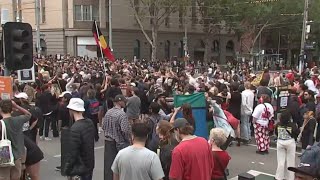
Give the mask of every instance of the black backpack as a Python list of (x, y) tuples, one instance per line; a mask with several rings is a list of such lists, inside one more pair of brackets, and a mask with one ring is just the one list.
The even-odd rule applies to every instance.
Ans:
[(161, 119), (161, 116), (159, 115), (155, 116), (153, 115), (148, 118), (148, 123), (151, 129), (150, 134), (149, 132), (148, 138), (146, 143), (146, 147), (151, 150), (155, 152), (157, 151), (159, 144), (159, 137), (156, 132), (156, 128), (158, 123)]

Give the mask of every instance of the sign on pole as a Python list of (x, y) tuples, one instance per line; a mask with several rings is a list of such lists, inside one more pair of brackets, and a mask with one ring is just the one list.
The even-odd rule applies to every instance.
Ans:
[(34, 65), (32, 68), (28, 69), (19, 70), (17, 71), (18, 73), (18, 80), (20, 83), (24, 83), (35, 82), (35, 74)]
[(0, 96), (2, 100), (7, 99), (11, 99), (13, 96), (12, 82), (12, 78), (10, 77), (0, 76)]

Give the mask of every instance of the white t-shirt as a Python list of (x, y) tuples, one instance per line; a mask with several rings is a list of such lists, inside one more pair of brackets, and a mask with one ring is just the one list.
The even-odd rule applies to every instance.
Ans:
[[(256, 122), (262, 126), (268, 126), (269, 121), (274, 115), (274, 111), (273, 106), (269, 103), (263, 103), (265, 104), (261, 104), (257, 105), (253, 112), (252, 116), (258, 120)], [(269, 118), (266, 117), (266, 107), (270, 114)]]

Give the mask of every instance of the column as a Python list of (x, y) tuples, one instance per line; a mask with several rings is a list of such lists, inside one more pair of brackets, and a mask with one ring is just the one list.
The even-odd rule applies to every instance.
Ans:
[(99, 0), (99, 17), (100, 25), (99, 25), (101, 29), (105, 29), (106, 27), (107, 22), (106, 17), (107, 17), (106, 12), (107, 12), (106, 9), (106, 0)]

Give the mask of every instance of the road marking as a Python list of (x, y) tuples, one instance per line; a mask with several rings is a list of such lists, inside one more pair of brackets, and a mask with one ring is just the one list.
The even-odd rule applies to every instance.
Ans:
[[(94, 150), (104, 149), (103, 148), (105, 147), (103, 146), (97, 146), (99, 147), (95, 147)], [(61, 154), (59, 154), (52, 157), (56, 158), (60, 158), (61, 156)]]
[[(253, 144), (248, 144), (248, 146), (257, 147), (257, 145)], [(272, 147), (269, 147), (270, 150), (274, 150), (277, 151), (277, 149)], [(298, 152), (295, 153), (298, 155), (302, 155), (302, 153)]]
[[(256, 177), (257, 176), (261, 174), (263, 174), (269, 176), (274, 177), (275, 175), (270, 174), (258, 171), (253, 170), (249, 170), (251, 171), (246, 172)], [(238, 180), (238, 176), (234, 177), (228, 180)]]
[(264, 163), (263, 162), (259, 162), (260, 165), (264, 165)]

